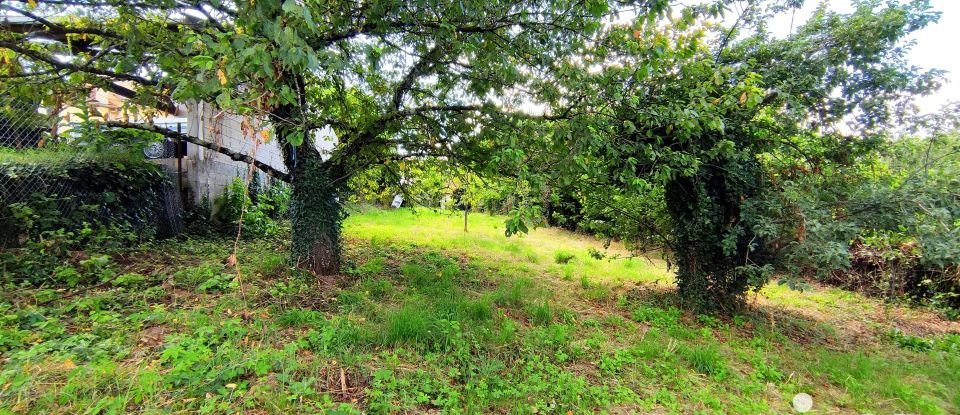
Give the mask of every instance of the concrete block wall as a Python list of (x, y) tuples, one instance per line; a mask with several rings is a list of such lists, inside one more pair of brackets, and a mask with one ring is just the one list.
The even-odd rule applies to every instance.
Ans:
[[(212, 201), (216, 200), (236, 176), (245, 179), (249, 168), (246, 163), (231, 160), (230, 158), (211, 149), (188, 143), (186, 157), (182, 159), (185, 185), (190, 188), (195, 202), (199, 202), (205, 195)], [(187, 107), (187, 134), (208, 142), (218, 144), (237, 152), (254, 156), (255, 139), (253, 135), (259, 133), (258, 129), (253, 127), (243, 128), (243, 117), (223, 112), (206, 103), (189, 103)], [(270, 139), (256, 148), (255, 159), (281, 171), (286, 171), (281, 151), (269, 126), (264, 124), (263, 129), (267, 130)], [(265, 173), (259, 172), (263, 183), (269, 183), (270, 177)]]
[[(273, 131), (266, 123), (260, 127), (268, 133), (269, 140), (261, 141), (254, 154), (255, 141), (254, 134), (259, 134), (260, 129), (243, 126), (244, 118), (237, 115), (223, 112), (206, 103), (186, 103), (186, 117), (153, 120), (156, 124), (170, 127), (207, 142), (218, 144), (231, 150), (254, 156), (258, 160), (280, 171), (287, 172), (283, 156)], [(217, 151), (188, 143), (185, 157), (180, 160), (184, 187), (188, 188), (194, 203), (199, 203), (206, 195), (212, 203), (223, 193), (225, 188), (237, 177), (246, 178), (249, 168), (246, 163), (235, 161)], [(337, 144), (336, 135), (329, 126), (314, 132), (314, 145), (325, 159)], [(163, 159), (156, 161), (178, 171), (177, 159)], [(260, 175), (263, 184), (268, 184), (272, 178), (261, 170)], [(248, 119), (248, 125), (257, 121)]]

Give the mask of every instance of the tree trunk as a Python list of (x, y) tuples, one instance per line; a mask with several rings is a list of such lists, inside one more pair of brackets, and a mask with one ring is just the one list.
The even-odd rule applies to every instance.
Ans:
[(291, 255), (295, 264), (319, 276), (336, 275), (340, 269), (341, 243), (341, 224), (344, 214), (336, 187), (332, 184), (327, 170), (318, 153), (309, 142), (292, 150), (291, 195), (290, 213), (292, 233)]
[(669, 181), (666, 187), (666, 203), (673, 227), (675, 258), (678, 266), (677, 281), (679, 294), (685, 305), (698, 309), (729, 310), (739, 308), (743, 303), (743, 296), (749, 288), (759, 288), (765, 282), (759, 279), (744, 266), (765, 262), (762, 246), (741, 216), (741, 203), (755, 194), (759, 181), (758, 170), (755, 165), (731, 160), (720, 167), (705, 166), (693, 177), (678, 177)]
[[(339, 199), (340, 187), (330, 179), (341, 176), (331, 174), (330, 167), (322, 159), (314, 144), (309, 132), (301, 130), (302, 126), (288, 122), (297, 119), (298, 107), (286, 105), (274, 109), (271, 114), (280, 139), (291, 187), (291, 197), (289, 211), (292, 238), (291, 249), (291, 258), (296, 267), (305, 269), (318, 276), (329, 276), (338, 274), (340, 270), (341, 244), (341, 224), (345, 213)], [(304, 136), (300, 146), (293, 146), (286, 140), (295, 134)]]

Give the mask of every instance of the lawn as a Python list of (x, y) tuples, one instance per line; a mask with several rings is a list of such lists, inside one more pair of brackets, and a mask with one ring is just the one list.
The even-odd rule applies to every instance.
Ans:
[(538, 229), (525, 236), (504, 237), (503, 218), (472, 213), (466, 234), (459, 212), (355, 209), (345, 225), (344, 276), (322, 281), (287, 268), (285, 239), (240, 241), (237, 266), (226, 266), (234, 241), (224, 238), (172, 240), (145, 245), (90, 266), (103, 275), (99, 283), (72, 288), (10, 288), (0, 295), (0, 413), (557, 413), (791, 413), (790, 400), (801, 391), (813, 396), (813, 413), (948, 414), (960, 411), (960, 326), (924, 310), (889, 304), (816, 284), (802, 293), (774, 283), (750, 296), (750, 309), (731, 317), (700, 316), (677, 308), (666, 263), (653, 255), (635, 257), (618, 245), (555, 229)]

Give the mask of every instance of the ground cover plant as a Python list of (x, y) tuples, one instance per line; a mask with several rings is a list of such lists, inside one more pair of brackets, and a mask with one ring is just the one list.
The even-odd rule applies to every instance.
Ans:
[(541, 228), (521, 237), (505, 238), (503, 217), (474, 214), (466, 234), (459, 212), (357, 208), (345, 223), (345, 274), (330, 284), (288, 265), (286, 237), (241, 241), (235, 266), (228, 265), (233, 241), (218, 236), (157, 242), (126, 251), (85, 252), (91, 257), (106, 256), (100, 263), (75, 270), (85, 278), (78, 286), (5, 284), (0, 302), (0, 412), (15, 413), (662, 413), (789, 413), (791, 398), (800, 391), (813, 395), (816, 413), (956, 413), (960, 404), (955, 385), (960, 384), (960, 326), (922, 309), (893, 305), (834, 288), (814, 285), (802, 293), (773, 283), (751, 297), (748, 311), (730, 316), (699, 315), (679, 308), (672, 276), (661, 259), (633, 257), (619, 246), (554, 228)]
[[(789, 413), (792, 396), (811, 394), (815, 411), (826, 413), (960, 413), (960, 356), (960, 104), (922, 115), (915, 99), (936, 91), (949, 74), (910, 62), (912, 38), (942, 17), (928, 0), (852, 0), (849, 9), (794, 0), (636, 0), (326, 0), (137, 0), (21, 0), (0, 2), (0, 295), (0, 413)], [(219, 192), (220, 175), (206, 171), (209, 153), (236, 166), (237, 177)], [(143, 157), (179, 157), (176, 183), (170, 161), (148, 162)], [(207, 185), (185, 190), (183, 169)], [(789, 32), (777, 33), (771, 23), (790, 16)]]

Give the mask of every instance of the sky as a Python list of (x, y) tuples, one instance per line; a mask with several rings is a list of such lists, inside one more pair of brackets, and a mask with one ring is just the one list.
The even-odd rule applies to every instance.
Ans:
[[(960, 0), (932, 0), (931, 4), (935, 10), (942, 12), (939, 22), (914, 33), (911, 39), (916, 42), (908, 56), (910, 64), (927, 69), (940, 69), (948, 71), (944, 85), (932, 95), (918, 98), (916, 102), (922, 113), (934, 112), (951, 101), (960, 101), (960, 39)], [(791, 15), (780, 15), (770, 23), (770, 30), (777, 35), (785, 35), (789, 33)], [(794, 14), (794, 28), (804, 22), (818, 5), (819, 1), (807, 0), (803, 8)], [(852, 10), (849, 0), (833, 0), (828, 2), (832, 9), (842, 12), (848, 12)]]

